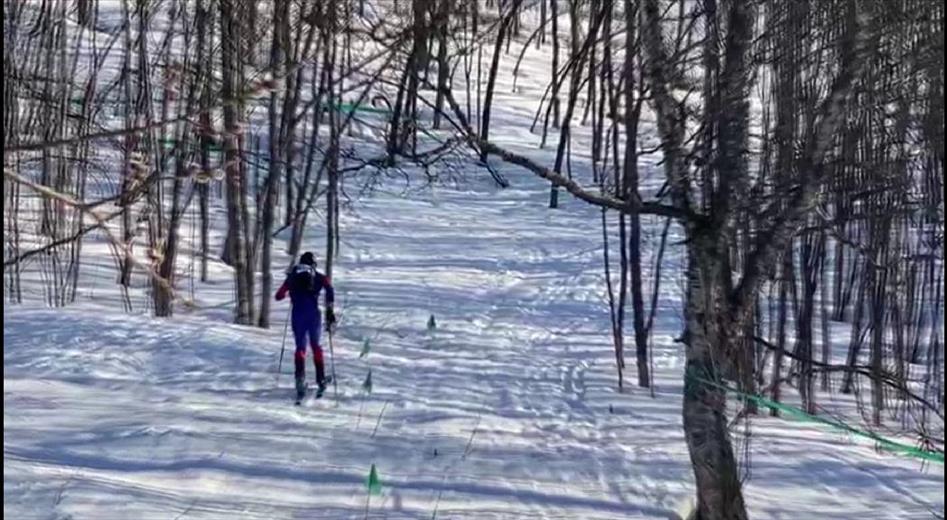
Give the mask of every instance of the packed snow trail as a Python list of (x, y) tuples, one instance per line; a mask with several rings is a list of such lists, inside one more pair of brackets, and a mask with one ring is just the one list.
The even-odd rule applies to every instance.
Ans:
[[(678, 331), (679, 287), (667, 280), (654, 336), (656, 396), (636, 387), (618, 395), (604, 300), (598, 213), (572, 200), (567, 211), (546, 211), (547, 186), (524, 175), (514, 177), (516, 188), (500, 191), (474, 183), (464, 191), (444, 189), (404, 197), (381, 193), (364, 200), (343, 221), (342, 258), (334, 279), (343, 316), (334, 346), (339, 382), (338, 402), (331, 390), (320, 400), (293, 407), (291, 374), (276, 375), (285, 307), (276, 306), (274, 327), (268, 331), (226, 324), (228, 290), (201, 303), (205, 310), (164, 320), (122, 314), (87, 303), (64, 309), (6, 305), (4, 314), (4, 513), (18, 519), (362, 518), (369, 467), (376, 463), (384, 492), (370, 502), (370, 518), (438, 518), (491, 519), (528, 518), (561, 519), (662, 518), (694, 489), (679, 416), (683, 352), (672, 339)], [(927, 518), (943, 508), (943, 467), (921, 469), (915, 461), (874, 452), (870, 447), (808, 425), (759, 417), (753, 422), (752, 473), (746, 496), (753, 518)], [(372, 394), (361, 391), (369, 368), (372, 372)], [(664, 271), (675, 277), (677, 257), (671, 256)], [(437, 328), (426, 330), (429, 315), (436, 316)], [(367, 337), (371, 353), (358, 359)]]

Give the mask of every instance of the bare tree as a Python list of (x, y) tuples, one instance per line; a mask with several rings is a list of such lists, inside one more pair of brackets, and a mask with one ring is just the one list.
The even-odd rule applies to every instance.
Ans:
[[(224, 156), (227, 187), (228, 241), (227, 250), (234, 270), (236, 293), (235, 323), (249, 324), (253, 321), (250, 306), (252, 297), (251, 288), (248, 282), (248, 273), (252, 273), (243, 234), (246, 200), (243, 195), (246, 182), (245, 172), (241, 165), (240, 136), (245, 132), (239, 107), (234, 103), (224, 106)], [(219, 0), (222, 51), (221, 55), (222, 87), (222, 97), (229, 99), (233, 99), (242, 81), (237, 55), (242, 49), (241, 41), (242, 33), (235, 2), (241, 0)]]
[[(502, 50), (502, 45), (511, 25), (515, 13), (521, 0), (512, 0), (512, 5), (510, 11), (502, 16), (499, 26), (489, 72), (485, 100), (483, 106), (481, 118), (481, 127), (480, 131), (482, 136), (489, 136), (492, 103), (493, 99), (500, 57)], [(486, 163), (487, 153), (481, 150), (480, 161)]]

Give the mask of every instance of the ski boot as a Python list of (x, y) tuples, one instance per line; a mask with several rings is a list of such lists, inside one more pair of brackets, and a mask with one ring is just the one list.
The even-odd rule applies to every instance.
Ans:
[(297, 378), (295, 382), (296, 390), (296, 404), (298, 405), (302, 400), (305, 396), (306, 390), (306, 384), (304, 378)]

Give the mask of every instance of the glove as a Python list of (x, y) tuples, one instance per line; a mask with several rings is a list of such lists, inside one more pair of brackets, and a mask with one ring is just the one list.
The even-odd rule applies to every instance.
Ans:
[(331, 327), (336, 324), (336, 317), (334, 311), (331, 307), (327, 308), (325, 313), (326, 327), (327, 331)]

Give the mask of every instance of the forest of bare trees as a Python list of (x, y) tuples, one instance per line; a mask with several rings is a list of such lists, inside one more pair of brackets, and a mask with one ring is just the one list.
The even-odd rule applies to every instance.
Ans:
[[(219, 258), (232, 269), (234, 322), (266, 328), (273, 324), (271, 298), (284, 258), (297, 256), (307, 235), (324, 237), (324, 269), (330, 277), (343, 243), (338, 218), (357, 182), (387, 183), (409, 167), (447, 176), (461, 160), (502, 187), (510, 184), (503, 172), (522, 168), (550, 182), (549, 211), (566, 211), (560, 191), (600, 208), (606, 293), (619, 387), (627, 387), (625, 345), (633, 345), (637, 386), (653, 388), (649, 342), (668, 277), (679, 276), (685, 292), (679, 341), (686, 354), (683, 418), (702, 520), (747, 518), (741, 487), (745, 475), (731, 438), (732, 418), (779, 412), (726, 393), (727, 385), (780, 403), (788, 389), (799, 393), (806, 413), (821, 415), (820, 401), (833, 393), (856, 394), (871, 428), (902, 427), (914, 432), (925, 449), (943, 453), (944, 175), (943, 4), (932, 0), (505, 0), (331, 0), (318, 2), (230, 0), (4, 0), (4, 292), (10, 305), (38, 298), (51, 307), (77, 303), (91, 237), (111, 250), (110, 278), (120, 289), (122, 308), (168, 317), (199, 301), (202, 284), (214, 281), (208, 265)], [(530, 130), (550, 153), (548, 162), (492, 142), (501, 62), (517, 71), (528, 48), (546, 49), (549, 77)], [(832, 360), (832, 326), (851, 330), (845, 363)], [(666, 249), (684, 250), (686, 264), (678, 274), (661, 265)], [(592, 150), (576, 150), (572, 135), (578, 129), (591, 136)], [(375, 124), (379, 137), (368, 140), (353, 131), (356, 124)], [(41, 280), (42, 295), (24, 291), (24, 280)], [(223, 229), (222, 245), (215, 249), (214, 228)], [(670, 229), (680, 229), (683, 241), (670, 240)], [(577, 155), (592, 158), (580, 169)]]

